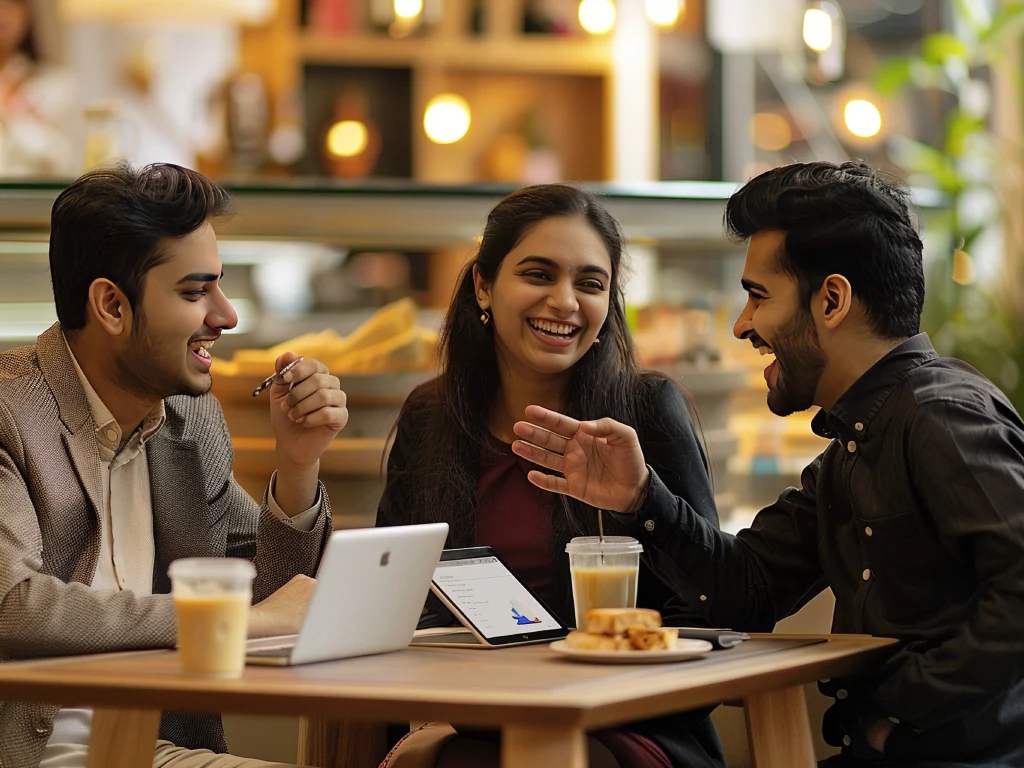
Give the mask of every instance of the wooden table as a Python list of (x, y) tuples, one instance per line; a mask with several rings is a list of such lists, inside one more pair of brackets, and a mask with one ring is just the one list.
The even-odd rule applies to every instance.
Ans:
[(170, 651), (139, 652), (0, 664), (0, 700), (21, 700), (96, 707), (88, 768), (150, 768), (161, 710), (305, 716), (299, 761), (314, 765), (343, 764), (348, 768), (371, 768), (381, 756), (367, 751), (365, 737), (338, 748), (339, 721), (359, 730), (359, 724), (435, 720), (502, 728), (502, 768), (583, 768), (586, 764), (586, 730), (738, 699), (746, 709), (751, 752), (755, 766), (813, 767), (814, 755), (802, 684), (821, 678), (845, 675), (882, 662), (894, 649), (893, 640), (856, 636), (829, 636), (826, 642), (779, 648), (779, 639), (808, 637), (766, 635), (741, 645), (746, 653), (718, 652), (698, 661), (651, 665), (595, 665), (569, 661), (540, 645), (490, 651), (412, 648), (397, 653), (289, 668), (248, 667), (242, 680), (222, 681), (188, 677), (180, 673), (178, 655)]

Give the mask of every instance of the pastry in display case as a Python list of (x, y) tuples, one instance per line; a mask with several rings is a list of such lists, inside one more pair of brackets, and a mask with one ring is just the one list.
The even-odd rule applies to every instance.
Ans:
[(274, 440), (267, 415), (267, 398), (253, 396), (254, 389), (273, 371), (276, 358), (287, 351), (322, 361), (338, 377), (347, 396), (350, 420), (321, 460), (321, 476), (332, 498), (337, 526), (371, 524), (381, 486), (386, 439), (397, 418), (401, 405), (414, 387), (436, 375), (437, 331), (417, 324), (417, 306), (408, 297), (381, 308), (353, 332), (343, 337), (331, 328), (293, 338), (266, 349), (238, 349), (230, 360), (215, 360), (212, 367), (213, 393), (222, 404), (232, 437), (235, 452), (234, 475), (248, 492), (259, 498), (275, 465)]

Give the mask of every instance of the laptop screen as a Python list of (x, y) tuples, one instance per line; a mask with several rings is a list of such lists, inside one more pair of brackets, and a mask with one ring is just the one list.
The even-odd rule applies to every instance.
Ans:
[(472, 626), (491, 643), (498, 644), (505, 642), (516, 642), (549, 634), (552, 638), (564, 636), (565, 629), (543, 604), (496, 555), (485, 550), (486, 554), (456, 559), (444, 559), (438, 564), (433, 577), (434, 585)]

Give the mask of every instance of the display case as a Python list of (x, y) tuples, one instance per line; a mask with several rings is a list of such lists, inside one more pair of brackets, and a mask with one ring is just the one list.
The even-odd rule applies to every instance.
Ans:
[[(416, 324), (436, 331), (460, 270), (471, 257), (489, 209), (513, 188), (493, 185), (434, 186), (408, 182), (295, 182), (276, 184), (230, 184), (235, 213), (217, 227), (225, 273), (223, 287), (239, 312), (240, 326), (220, 339), (214, 357), (230, 358), (238, 349), (264, 349), (302, 334), (332, 329), (342, 337), (367, 320), (380, 305), (406, 296), (416, 300)], [(731, 183), (664, 182), (634, 185), (590, 184), (621, 224), (634, 265), (626, 299), (644, 362), (678, 377), (692, 395), (712, 461), (717, 496), (724, 519), (732, 508), (765, 502), (757, 478), (776, 491), (820, 448), (801, 415), (780, 421), (766, 411), (758, 356), (731, 338), (731, 323), (746, 297), (739, 287), (744, 248), (722, 236), (724, 203), (737, 186)], [(371, 525), (383, 484), (385, 442), (403, 400), (415, 385), (434, 375), (432, 364), (413, 370), (378, 370), (370, 374), (337, 371), (349, 398), (351, 421), (324, 458), (321, 471), (331, 493), (338, 526)], [(29, 343), (54, 320), (46, 255), (50, 208), (64, 183), (0, 183), (0, 345)], [(235, 443), (235, 475), (252, 494), (260, 496), (273, 468), (273, 440), (264, 402), (249, 395), (260, 374), (252, 371), (240, 376), (215, 375), (214, 392), (223, 403)], [(914, 191), (923, 226), (942, 205), (941, 197), (926, 191)], [(683, 340), (666, 356), (667, 339), (678, 336)], [(700, 333), (689, 328), (697, 318)]]

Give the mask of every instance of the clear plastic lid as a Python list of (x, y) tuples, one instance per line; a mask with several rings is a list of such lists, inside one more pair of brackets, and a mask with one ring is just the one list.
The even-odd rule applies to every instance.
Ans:
[(210, 557), (208, 558), (186, 558), (173, 561), (168, 568), (168, 575), (173, 579), (177, 578), (184, 579), (253, 579), (256, 574), (255, 566), (248, 560), (240, 558), (224, 558)]
[(576, 537), (567, 544), (565, 551), (571, 554), (607, 554), (605, 555), (639, 553), (643, 552), (643, 546), (635, 538), (622, 536), (605, 536), (602, 541), (597, 535), (589, 537)]

